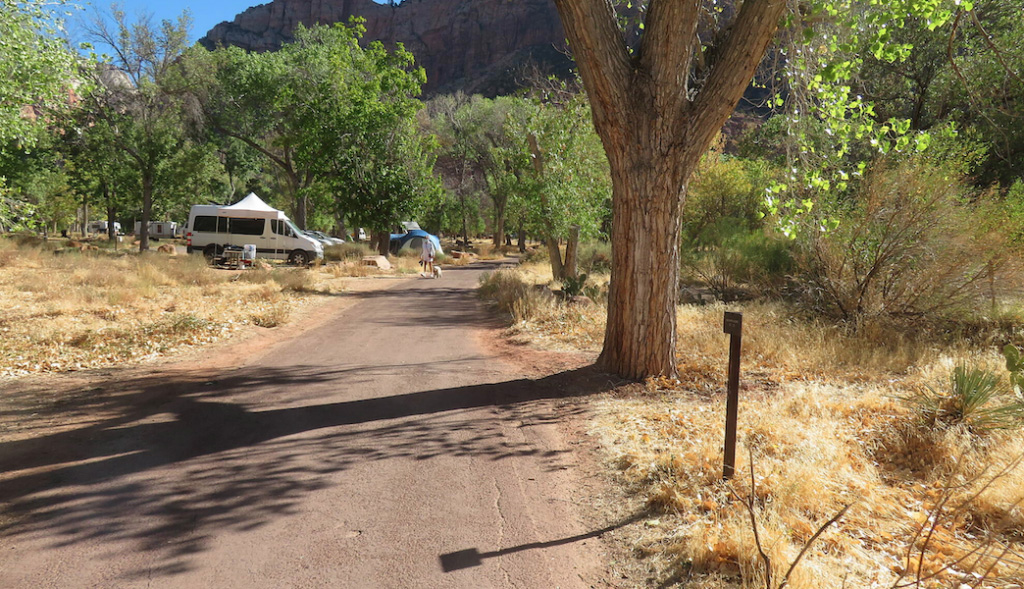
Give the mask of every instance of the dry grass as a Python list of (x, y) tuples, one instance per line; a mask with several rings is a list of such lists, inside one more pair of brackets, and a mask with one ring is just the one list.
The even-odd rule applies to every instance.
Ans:
[[(560, 287), (552, 280), (550, 266), (543, 264), (524, 264), (515, 269), (503, 269), (487, 275), (483, 278), (480, 292), (483, 297), (492, 301), (500, 311), (507, 314), (512, 321), (508, 332), (513, 338), (531, 342), (549, 349), (577, 349), (592, 350), (599, 348), (603, 339), (604, 321), (607, 311), (603, 304), (580, 305), (566, 304), (558, 299), (550, 289)], [(607, 284), (607, 277), (595, 277), (590, 281), (598, 285)]]
[(298, 308), (314, 302), (318, 297), (346, 292), (351, 278), (410, 275), (420, 271), (416, 257), (392, 257), (393, 270), (384, 271), (361, 264), (366, 246), (340, 246), (338, 260), (306, 269), (294, 268), (258, 260), (254, 268), (242, 271), (209, 268), (201, 256), (140, 255), (129, 251), (63, 251), (56, 256), (51, 248), (63, 245), (64, 241), (46, 243), (26, 237), (22, 246), (16, 239), (0, 239), (0, 341), (0, 378), (40, 372), (66, 371), (136, 362), (167, 356), (182, 350), (220, 340), (247, 326), (275, 327), (288, 322)]
[[(651, 379), (639, 389), (600, 401), (593, 429), (622, 482), (660, 515), (635, 533), (634, 548), (660, 579), (687, 579), (686, 588), (765, 587), (763, 559), (756, 545), (747, 505), (753, 508), (762, 547), (772, 563), (773, 588), (820, 526), (849, 504), (851, 509), (816, 540), (787, 581), (792, 589), (889, 587), (899, 583), (922, 587), (1014, 587), (1024, 576), (1018, 541), (1024, 531), (1024, 470), (1020, 462), (1024, 447), (1019, 431), (977, 433), (960, 426), (938, 430), (926, 426), (914, 406), (900, 399), (917, 390), (946, 383), (953, 366), (964, 363), (998, 369), (1002, 365), (995, 349), (973, 349), (966, 344), (949, 345), (866, 326), (854, 335), (831, 325), (800, 318), (783, 305), (756, 303), (728, 308), (744, 312), (743, 369), (737, 478), (729, 483), (721, 482), (725, 375), (728, 341), (721, 328), (723, 305), (678, 308), (679, 380)], [(551, 281), (543, 266), (526, 266), (523, 272), (510, 271), (489, 281), (490, 297), (513, 318), (512, 335), (548, 346), (553, 342), (582, 349), (596, 349), (602, 340), (604, 307), (584, 316), (552, 299), (537, 300), (535, 284)]]
[(173, 354), (182, 350), (220, 340), (249, 325), (272, 327), (286, 323), (295, 309), (313, 301), (316, 295), (343, 292), (346, 281), (328, 266), (310, 270), (272, 266), (240, 272), (210, 269), (200, 256), (137, 255), (124, 252), (64, 253), (55, 256), (51, 250), (17, 245), (6, 239), (0, 241), (0, 327), (0, 378), (32, 373), (74, 370), (143, 361)]

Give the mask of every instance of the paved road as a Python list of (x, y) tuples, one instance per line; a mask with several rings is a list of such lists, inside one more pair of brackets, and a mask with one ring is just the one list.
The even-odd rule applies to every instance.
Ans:
[(441, 280), (413, 279), (384, 291), (365, 293), (361, 302), (340, 313), (325, 316), (315, 329), (258, 353), (231, 372), (135, 378), (105, 384), (110, 396), (72, 396), (75, 411), (89, 411), (90, 404), (117, 415), (100, 423), (0, 444), (0, 587), (155, 587), (520, 588), (592, 587), (600, 576), (600, 547), (595, 526), (582, 524), (576, 458), (556, 422), (575, 408), (559, 399), (593, 391), (572, 374), (533, 380), (518, 378), (512, 367), (482, 350), (478, 335), (493, 322), (471, 294), (480, 270), (454, 267)]

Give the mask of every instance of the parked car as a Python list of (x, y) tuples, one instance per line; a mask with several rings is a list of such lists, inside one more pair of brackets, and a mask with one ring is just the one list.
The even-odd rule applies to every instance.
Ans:
[(415, 229), (405, 233), (397, 234), (391, 234), (390, 239), (390, 251), (395, 254), (410, 249), (418, 254), (422, 247), (422, 239), (429, 239), (434, 243), (435, 251), (435, 255), (439, 255), (443, 254), (439, 238), (423, 230)]
[(341, 245), (345, 243), (344, 240), (339, 238), (330, 236), (323, 232), (313, 230), (315, 231), (307, 231), (307, 233), (310, 233), (316, 236), (323, 242), (326, 240), (327, 243), (324, 245)]
[(327, 239), (322, 237), (318, 235), (314, 232), (309, 230), (301, 230), (302, 234), (311, 239), (318, 242), (323, 248), (330, 246), (334, 244)]

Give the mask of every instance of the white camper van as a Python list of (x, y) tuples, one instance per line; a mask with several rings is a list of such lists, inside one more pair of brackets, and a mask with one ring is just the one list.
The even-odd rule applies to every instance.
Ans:
[(284, 213), (269, 206), (253, 192), (231, 206), (207, 205), (193, 205), (190, 212), (186, 235), (188, 252), (201, 251), (210, 260), (221, 257), (226, 246), (242, 247), (247, 244), (256, 244), (257, 256), (274, 259), (285, 259), (296, 265), (306, 265), (315, 259), (323, 259), (323, 248), (319, 242), (303, 234)]

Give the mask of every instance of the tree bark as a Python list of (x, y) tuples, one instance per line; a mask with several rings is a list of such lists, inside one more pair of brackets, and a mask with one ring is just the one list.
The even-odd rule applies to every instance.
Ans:
[(139, 246), (140, 252), (146, 252), (149, 248), (149, 224), (152, 212), (153, 196), (153, 183), (154, 185), (153, 172), (147, 169), (142, 172), (143, 196), (143, 205), (142, 216), (140, 225)]
[[(697, 35), (701, 3), (690, 0), (650, 0), (639, 45), (633, 52), (628, 49), (612, 3), (608, 0), (554, 0), (588, 96), (594, 122), (609, 160), (613, 183), (612, 266), (606, 334), (598, 365), (624, 377), (638, 379), (651, 375), (676, 376), (676, 311), (681, 215), (688, 180), (700, 158), (737, 105), (771, 39), (787, 4), (784, 0), (745, 0), (734, 18), (720, 24), (717, 31), (703, 35), (709, 46), (703, 51)], [(703, 57), (700, 72), (692, 70), (695, 52)]]
[(517, 242), (518, 250), (521, 254), (526, 252), (526, 232), (524, 222), (520, 220), (518, 231)]
[(373, 231), (373, 235), (374, 245), (379, 255), (387, 257), (390, 255), (390, 232)]
[(554, 280), (561, 280), (565, 278), (565, 269), (563, 264), (560, 250), (558, 240), (548, 236), (545, 240), (546, 247), (548, 248), (549, 258)]
[(578, 275), (578, 254), (580, 234), (580, 229), (578, 225), (573, 225), (570, 229), (570, 233), (567, 242), (563, 273), (565, 277), (576, 278)]
[(500, 210), (497, 201), (495, 201), (495, 224), (493, 240), (493, 244), (495, 248), (500, 248), (504, 245), (505, 239), (505, 220), (503, 206)]

